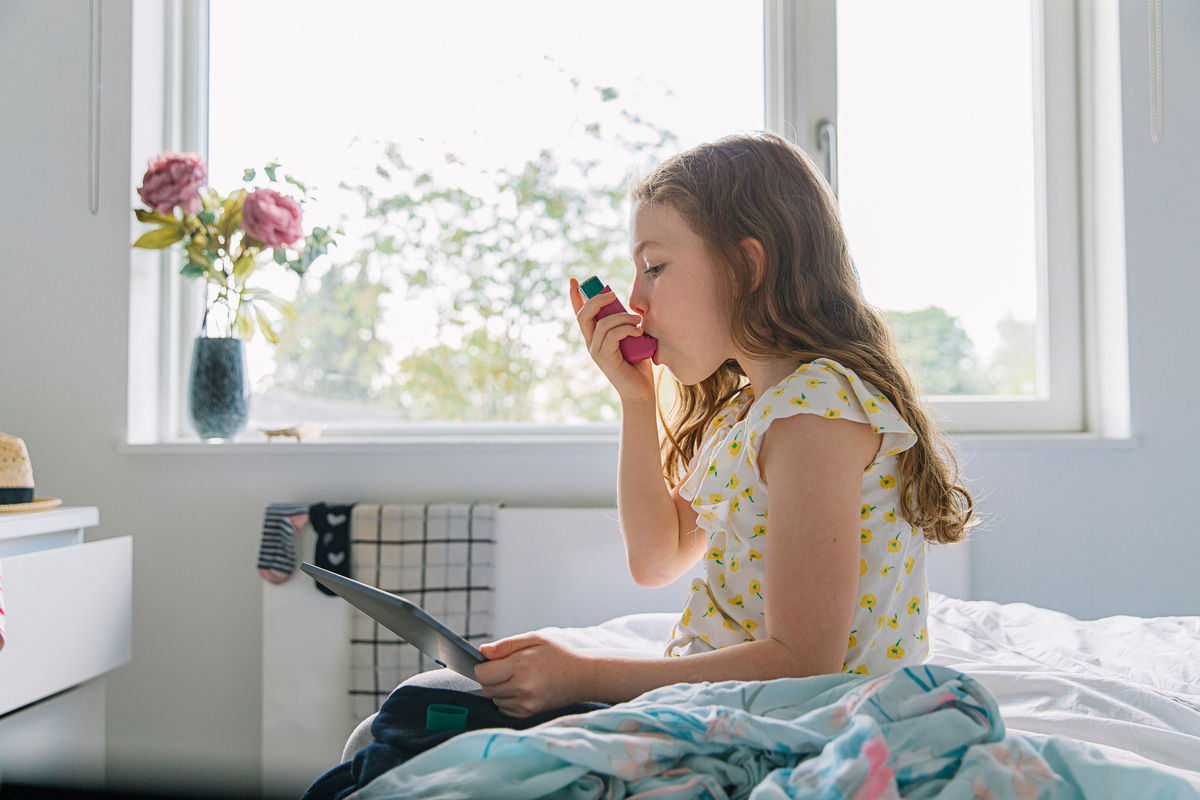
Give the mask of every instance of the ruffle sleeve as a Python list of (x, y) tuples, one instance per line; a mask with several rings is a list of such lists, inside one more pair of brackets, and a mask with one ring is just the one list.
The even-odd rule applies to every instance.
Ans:
[(885, 395), (852, 371), (833, 360), (822, 358), (801, 366), (768, 392), (751, 412), (758, 417), (750, 422), (760, 437), (773, 420), (794, 416), (800, 413), (813, 414), (832, 419), (846, 419), (871, 425), (873, 432), (882, 434), (883, 438), (877, 457), (894, 456), (910, 448), (918, 441), (916, 435)]

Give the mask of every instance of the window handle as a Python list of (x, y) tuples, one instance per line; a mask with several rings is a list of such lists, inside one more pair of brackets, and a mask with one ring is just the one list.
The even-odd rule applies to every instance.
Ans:
[(832, 190), (834, 195), (838, 197), (837, 154), (837, 132), (834, 123), (828, 120), (821, 120), (817, 126), (817, 133), (818, 151), (824, 158), (823, 169), (824, 175)]

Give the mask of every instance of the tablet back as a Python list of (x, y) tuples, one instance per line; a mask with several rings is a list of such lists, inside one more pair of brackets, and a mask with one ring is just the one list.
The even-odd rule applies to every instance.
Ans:
[(404, 598), (307, 563), (301, 563), (301, 570), (424, 653), (438, 663), (474, 681), (474, 666), (486, 660), (477, 648), (416, 604)]

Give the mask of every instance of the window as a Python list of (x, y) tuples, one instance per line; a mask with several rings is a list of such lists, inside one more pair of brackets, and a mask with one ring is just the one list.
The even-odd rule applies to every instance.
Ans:
[[(626, 186), (630, 176), (679, 149), (729, 132), (763, 127), (762, 9), (712, 0), (680, 6), (622, 0), (584, 17), (573, 3), (357, 3), (335, 8), (320, 0), (244, 3), (214, 0), (209, 4), (208, 135), (211, 183), (236, 186), (246, 168), (270, 162), (319, 190), (320, 200), (305, 211), (321, 224), (345, 230), (339, 245), (300, 280), (281, 274), (274, 289), (293, 299), (301, 321), (284, 329), (279, 346), (251, 343), (252, 413), (264, 424), (308, 419), (333, 427), (452, 423), (537, 423), (616, 422), (618, 399), (580, 346), (565, 288), (568, 278), (597, 274), (624, 293), (633, 279), (628, 260)], [(258, 92), (256, 75), (271, 76), (248, 119), (247, 82)], [(261, 48), (245, 48), (248, 32), (261, 43)]]
[(910, 369), (955, 430), (1082, 430), (1082, 379), (1075, 114), (1074, 18), (1072, 4), (1003, 0), (812, 0), (797, 4), (768, 4), (770, 24), (777, 26), (771, 58), (778, 81), (772, 119), (818, 156), (835, 186), (852, 253), (868, 300), (885, 311)]
[[(207, 153), (214, 186), (236, 185), (244, 169), (271, 163), (318, 189), (305, 219), (344, 229), (340, 245), (301, 279), (278, 274), (271, 288), (294, 299), (302, 320), (273, 348), (259, 341), (250, 346), (253, 427), (309, 420), (351, 435), (460, 424), (541, 426), (617, 420), (616, 399), (578, 345), (563, 293), (566, 277), (599, 274), (620, 292), (627, 290), (625, 181), (665, 155), (717, 135), (766, 127), (787, 134), (822, 163), (835, 186), (867, 299), (887, 313), (916, 376), (954, 431), (1081, 430), (1082, 379), (1072, 4), (994, 0), (766, 0), (761, 6), (708, 0), (679, 15), (675, 4), (618, 2), (589, 17), (570, 4), (446, 4), (359, 3), (336, 9), (317, 1), (239, 4), (229, 0), (199, 0), (182, 27), (185, 98), (183, 141)], [(197, 327), (189, 304), (173, 324), (177, 343)], [(175, 390), (160, 396), (178, 403), (185, 359), (175, 358)]]

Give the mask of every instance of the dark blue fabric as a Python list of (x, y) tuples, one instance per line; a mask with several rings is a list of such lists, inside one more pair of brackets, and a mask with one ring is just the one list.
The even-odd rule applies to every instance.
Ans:
[[(309, 520), (317, 534), (313, 563), (317, 566), (349, 578), (351, 577), (350, 517), (354, 504), (335, 505), (323, 503), (313, 504), (309, 509)], [(335, 592), (314, 580), (314, 584), (318, 590), (327, 595), (334, 596)]]
[(359, 751), (352, 760), (339, 765), (322, 775), (305, 793), (304, 800), (342, 800), (380, 775), (420, 753), (457, 735), (463, 731), (430, 732), (425, 729), (427, 707), (433, 704), (449, 704), (468, 708), (466, 730), (489, 728), (525, 729), (561, 716), (584, 713), (609, 706), (602, 703), (578, 703), (525, 718), (510, 717), (500, 712), (489, 698), (467, 692), (402, 685), (394, 691), (383, 704), (371, 728), (374, 741)]

